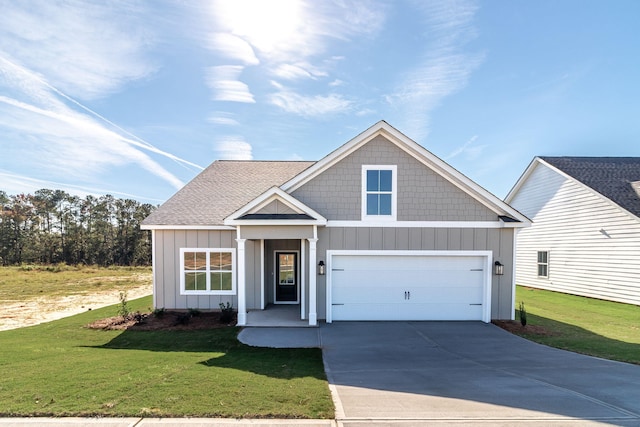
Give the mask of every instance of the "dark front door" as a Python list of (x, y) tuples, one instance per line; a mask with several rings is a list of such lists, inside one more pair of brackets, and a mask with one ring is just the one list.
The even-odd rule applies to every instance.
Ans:
[(298, 303), (298, 254), (295, 252), (276, 252), (275, 297), (275, 303)]

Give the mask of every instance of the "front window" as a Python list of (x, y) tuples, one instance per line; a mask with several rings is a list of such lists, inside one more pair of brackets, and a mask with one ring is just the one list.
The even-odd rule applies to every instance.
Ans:
[(368, 166), (364, 165), (362, 174), (363, 200), (362, 213), (363, 219), (395, 219), (396, 213), (396, 166), (382, 166), (374, 165)]
[(183, 248), (180, 250), (181, 256), (181, 293), (201, 295), (208, 294), (235, 294), (235, 273), (233, 268), (235, 259), (235, 249), (209, 249), (197, 248), (195, 249)]
[(544, 278), (548, 277), (548, 266), (549, 256), (548, 251), (537, 251), (537, 273), (538, 277), (544, 277)]

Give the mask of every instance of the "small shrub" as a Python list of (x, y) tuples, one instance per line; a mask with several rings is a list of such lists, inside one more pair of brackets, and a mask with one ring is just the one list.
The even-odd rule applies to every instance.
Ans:
[(192, 317), (196, 317), (200, 316), (201, 312), (199, 309), (195, 308), (189, 308), (188, 311), (191, 316)]
[(164, 307), (160, 308), (157, 308), (152, 311), (153, 315), (156, 317), (161, 318), (164, 316), (165, 312), (166, 311)]
[(228, 301), (226, 304), (222, 303), (219, 304), (221, 312), (220, 319), (221, 323), (228, 324), (232, 322), (234, 314), (234, 311), (232, 306)]
[(127, 292), (120, 291), (119, 296), (120, 303), (118, 304), (118, 308), (117, 315), (122, 317), (124, 318), (128, 317), (131, 313), (131, 311), (128, 305)]
[(136, 311), (133, 315), (133, 319), (134, 319), (136, 323), (140, 323), (144, 321), (146, 316), (139, 311)]
[(519, 312), (520, 322), (523, 327), (525, 327), (527, 324), (527, 313), (525, 307), (524, 302), (521, 301), (519, 305)]

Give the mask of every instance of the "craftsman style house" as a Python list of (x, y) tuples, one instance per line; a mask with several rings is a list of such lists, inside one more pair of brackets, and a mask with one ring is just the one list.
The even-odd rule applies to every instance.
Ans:
[(344, 320), (482, 320), (513, 318), (514, 308), (514, 258), (516, 229), (529, 226), (530, 220), (382, 120), (318, 161), (215, 161), (146, 219), (142, 228), (152, 230), (153, 248), (154, 306), (175, 309), (218, 309), (220, 303), (230, 302), (238, 311), (238, 325), (251, 324), (250, 313), (285, 304), (297, 307), (300, 318), (315, 326), (320, 318), (328, 322)]

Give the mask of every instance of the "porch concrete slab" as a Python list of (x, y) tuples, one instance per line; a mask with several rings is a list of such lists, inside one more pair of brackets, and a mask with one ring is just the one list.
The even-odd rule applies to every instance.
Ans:
[(297, 328), (275, 327), (246, 327), (238, 334), (238, 340), (244, 344), (256, 347), (283, 348), (309, 348), (320, 347), (320, 332), (319, 328)]
[(540, 425), (562, 425), (566, 423), (630, 425), (640, 425), (640, 366), (608, 361), (541, 346), (508, 333), (493, 325), (479, 322), (341, 322), (321, 326), (320, 331), (326, 372), (337, 402), (337, 420), (345, 425), (396, 425), (433, 423), (469, 425), (489, 421), (494, 425), (530, 422)]

